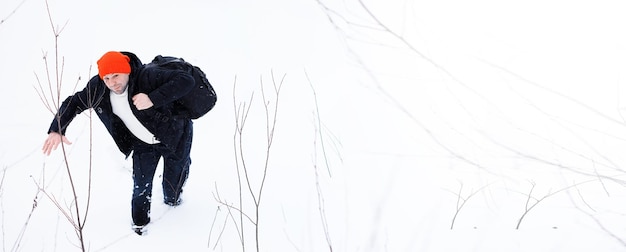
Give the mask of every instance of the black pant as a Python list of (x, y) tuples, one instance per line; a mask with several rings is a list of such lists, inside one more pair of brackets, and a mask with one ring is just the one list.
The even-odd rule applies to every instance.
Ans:
[(152, 145), (141, 143), (134, 148), (133, 157), (133, 175), (134, 185), (132, 201), (132, 217), (135, 225), (144, 225), (150, 222), (149, 216), (152, 194), (152, 186), (156, 168), (161, 157), (163, 157), (164, 163), (162, 184), (165, 204), (178, 205), (183, 186), (189, 174), (189, 167), (191, 163), (190, 153), (192, 142), (192, 124), (190, 121), (185, 129), (187, 134), (182, 134), (186, 137), (183, 151), (178, 151), (183, 155), (179, 156), (161, 144), (156, 144)]

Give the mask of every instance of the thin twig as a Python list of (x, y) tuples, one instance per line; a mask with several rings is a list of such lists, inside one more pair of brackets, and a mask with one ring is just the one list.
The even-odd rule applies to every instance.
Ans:
[[(329, 229), (328, 222), (325, 210), (325, 202), (320, 183), (317, 161), (318, 160), (317, 153), (317, 146), (318, 134), (321, 140), (321, 134), (319, 133), (320, 129), (318, 128), (319, 124), (314, 125), (315, 130), (313, 160), (313, 166), (315, 178), (315, 183), (317, 195), (318, 203), (318, 209), (326, 241), (328, 247), (330, 252), (332, 252), (333, 248)], [(318, 124), (320, 119), (318, 113), (317, 118)], [(322, 145), (322, 152), (325, 153), (324, 147)]]
[(0, 20), (0, 25), (4, 24), (7, 20), (13, 16), (16, 12), (26, 1), (27, 0), (23, 0), (4, 18)]
[[(536, 198), (532, 196), (534, 190), (536, 185), (533, 181), (530, 182), (532, 186), (528, 194), (527, 193), (527, 198), (524, 212), (519, 219), (516, 228), (518, 230), (522, 222), (529, 212), (534, 208), (541, 202), (550, 197), (560, 192), (562, 192), (570, 189), (579, 185), (595, 181), (595, 178), (594, 180), (590, 180), (578, 183), (573, 184), (569, 186), (565, 187), (553, 192), (548, 192), (547, 194), (540, 198)], [(534, 200), (534, 203), (531, 203), (531, 199)]]
[(312, 91), (315, 105), (315, 111), (317, 119), (316, 122), (316, 126), (317, 130), (316, 132), (320, 142), (323, 157), (325, 166), (330, 177), (332, 177), (332, 172), (331, 174), (329, 162), (327, 155), (324, 138), (322, 132), (321, 122), (320, 115), (319, 107), (318, 103), (317, 94), (312, 82), (305, 68), (304, 72), (306, 78)]
[[(238, 136), (240, 136), (242, 130), (240, 124), (244, 124), (245, 120), (242, 122), (239, 121), (240, 115), (241, 107), (237, 105), (236, 98), (237, 76), (235, 76), (233, 86), (233, 102), (235, 117), (235, 130), (233, 134), (233, 144), (235, 159), (235, 168), (237, 173), (238, 191), (239, 204), (239, 208), (243, 207), (242, 182), (241, 174), (240, 169), (240, 160), (239, 151), (237, 143)], [(245, 252), (244, 226), (243, 219), (243, 214), (241, 211), (239, 216), (240, 232), (240, 240), (243, 252)]]
[(479, 192), (490, 185), (491, 184), (488, 184), (482, 187), (475, 191), (471, 191), (469, 195), (465, 198), (462, 195), (463, 187), (464, 187), (463, 183), (460, 183), (460, 187), (458, 193), (457, 193), (450, 191), (451, 192), (457, 196), (456, 210), (452, 220), (450, 228), (451, 230), (454, 228), (455, 222), (460, 212), (465, 205), (469, 200), (471, 198)]
[(39, 193), (42, 191), (38, 190), (35, 195), (33, 199), (33, 202), (31, 210), (28, 215), (23, 226), (18, 234), (16, 239), (11, 250), (12, 251), (20, 251), (20, 247), (22, 240), (23, 239), (27, 228), (29, 224), (34, 212), (36, 209), (38, 205), (38, 201)]

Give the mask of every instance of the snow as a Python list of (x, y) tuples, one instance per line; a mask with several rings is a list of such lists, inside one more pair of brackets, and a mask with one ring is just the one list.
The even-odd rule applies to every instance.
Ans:
[[(238, 209), (254, 220), (259, 188), (263, 185), (258, 215), (259, 251), (620, 251), (626, 250), (625, 138), (624, 70), (626, 65), (625, 5), (620, 1), (569, 2), (561, 1), (324, 1), (192, 1), (48, 1), (55, 28), (61, 29), (57, 48), (44, 1), (7, 0), (0, 3), (0, 86), (0, 111), (4, 118), (0, 135), (0, 215), (2, 251), (80, 251), (78, 238), (64, 211), (75, 221), (74, 199), (61, 148), (47, 158), (40, 152), (52, 115), (39, 97), (37, 79), (41, 81), (46, 99), (56, 98), (56, 88), (50, 94), (48, 79), (54, 82), (56, 48), (62, 72), (61, 99), (79, 89), (97, 72), (95, 62), (106, 50), (134, 51), (145, 63), (158, 54), (179, 56), (202, 67), (217, 90), (218, 104), (207, 116), (195, 121), (191, 172), (183, 194), (183, 204), (173, 208), (162, 203), (160, 168), (154, 181), (152, 219), (147, 236), (137, 236), (131, 228), (130, 208), (132, 160), (125, 160), (97, 118), (90, 122), (88, 111), (77, 117), (68, 130), (67, 158), (78, 198), (81, 221), (89, 198), (84, 237), (87, 251), (242, 251), (241, 228), (246, 251), (257, 250), (255, 226)], [(267, 146), (266, 115), (263, 96), (271, 110), (278, 103), (275, 133), (269, 155), (266, 180), (262, 183)], [(237, 172), (243, 172), (238, 145), (242, 150), (254, 198)], [(236, 134), (236, 117), (251, 107), (241, 135)], [(273, 86), (285, 78), (278, 98)], [(47, 55), (50, 78), (42, 55)]]

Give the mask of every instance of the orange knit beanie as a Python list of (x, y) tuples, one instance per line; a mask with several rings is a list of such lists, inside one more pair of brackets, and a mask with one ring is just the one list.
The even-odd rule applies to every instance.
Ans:
[(97, 62), (99, 73), (100, 78), (103, 78), (105, 75), (113, 73), (125, 73), (130, 74), (131, 70), (130, 63), (130, 58), (120, 52), (116, 51), (109, 51), (102, 56)]

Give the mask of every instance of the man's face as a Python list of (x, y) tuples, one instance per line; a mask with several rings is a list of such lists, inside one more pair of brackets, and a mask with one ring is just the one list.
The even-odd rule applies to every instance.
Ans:
[(108, 88), (112, 91), (117, 94), (120, 94), (124, 92), (128, 84), (129, 78), (129, 74), (123, 73), (111, 73), (111, 74), (104, 75), (103, 80)]

